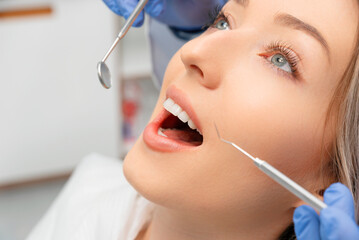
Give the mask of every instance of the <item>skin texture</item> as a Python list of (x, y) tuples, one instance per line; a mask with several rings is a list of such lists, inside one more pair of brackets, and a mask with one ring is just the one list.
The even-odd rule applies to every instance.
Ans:
[[(159, 99), (152, 116), (151, 121), (161, 112), (167, 88), (174, 85), (188, 96), (201, 124), (204, 141), (202, 145), (190, 150), (167, 153), (153, 150), (140, 137), (124, 161), (124, 174), (133, 187), (144, 197), (156, 204), (153, 218), (148, 228), (144, 230), (138, 239), (154, 240), (269, 239), (276, 239), (290, 223), (294, 209), (303, 203), (270, 179), (256, 168), (249, 159), (234, 149), (218, 140), (213, 123), (217, 124), (223, 138), (233, 141), (253, 155), (265, 160), (313, 193), (323, 188), (319, 172), (321, 162), (320, 153), (327, 107), (334, 91), (349, 62), (354, 49), (358, 15), (357, 0), (290, 0), (250, 0), (246, 7), (232, 0), (223, 8), (230, 22), (230, 31), (211, 28), (199, 37), (187, 43), (174, 55), (167, 69)], [(301, 60), (298, 64), (299, 78), (290, 77), (271, 63), (268, 57), (276, 53), (266, 51), (265, 45), (278, 41), (289, 44)], [(310, 34), (276, 24), (273, 19), (279, 12), (290, 14), (313, 26), (319, 30), (328, 43), (330, 56)], [(328, 144), (334, 139), (327, 133), (323, 143)]]

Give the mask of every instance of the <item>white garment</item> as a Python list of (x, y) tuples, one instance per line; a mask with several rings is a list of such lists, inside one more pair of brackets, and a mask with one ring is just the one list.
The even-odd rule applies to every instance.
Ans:
[(92, 154), (82, 160), (63, 189), (50, 208), (28, 237), (27, 240), (134, 240), (143, 227), (148, 223), (152, 216), (154, 205), (136, 192), (126, 180), (123, 174), (122, 167), (122, 161), (102, 156), (98, 154)]

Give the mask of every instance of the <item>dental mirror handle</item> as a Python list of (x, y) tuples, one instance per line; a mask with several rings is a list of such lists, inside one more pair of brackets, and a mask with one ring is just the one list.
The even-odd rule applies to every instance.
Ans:
[(254, 162), (257, 167), (271, 178), (288, 190), (302, 200), (307, 203), (316, 210), (320, 212), (323, 209), (327, 207), (327, 205), (319, 199), (299, 185), (282, 173), (268, 163), (256, 157)]
[(131, 14), (126, 21), (119, 33), (116, 39), (102, 60), (102, 62), (105, 62), (116, 46), (121, 39), (126, 35), (130, 28), (133, 24), (135, 20), (138, 16), (143, 10), (148, 1), (149, 0), (140, 0)]

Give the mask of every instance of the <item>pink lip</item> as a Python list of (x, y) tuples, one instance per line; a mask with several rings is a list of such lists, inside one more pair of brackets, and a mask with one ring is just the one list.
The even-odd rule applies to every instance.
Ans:
[[(158, 130), (163, 122), (171, 113), (163, 109), (160, 113), (152, 122), (148, 124), (143, 133), (143, 140), (148, 146), (154, 150), (164, 152), (171, 152), (183, 150), (191, 150), (200, 147), (187, 144), (184, 142), (178, 141), (165, 137), (158, 135)], [(202, 132), (201, 126), (195, 113), (186, 94), (179, 89), (172, 85), (167, 90), (166, 95), (166, 99), (171, 98), (175, 102), (187, 113), (194, 123), (198, 130)]]

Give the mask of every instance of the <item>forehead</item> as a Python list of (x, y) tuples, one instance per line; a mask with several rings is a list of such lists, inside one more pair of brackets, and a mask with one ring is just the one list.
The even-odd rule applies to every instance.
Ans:
[(333, 23), (335, 26), (343, 24), (357, 25), (358, 23), (359, 0), (288, 0), (273, 0), (269, 1), (263, 0), (229, 0), (229, 2), (238, 4), (245, 8), (250, 7), (252, 8), (255, 7), (259, 10), (278, 11), (276, 12), (283, 11), (296, 14), (298, 18), (299, 17), (316, 22), (320, 25), (322, 24), (327, 25)]
[(278, 1), (278, 6), (277, 4), (278, 11), (286, 11), (315, 27), (320, 31), (328, 43), (329, 46), (335, 54), (335, 49), (339, 50), (353, 52), (353, 47), (357, 39), (357, 35), (359, 16), (358, 0), (314, 0), (316, 1), (308, 0), (301, 0), (299, 1)]

